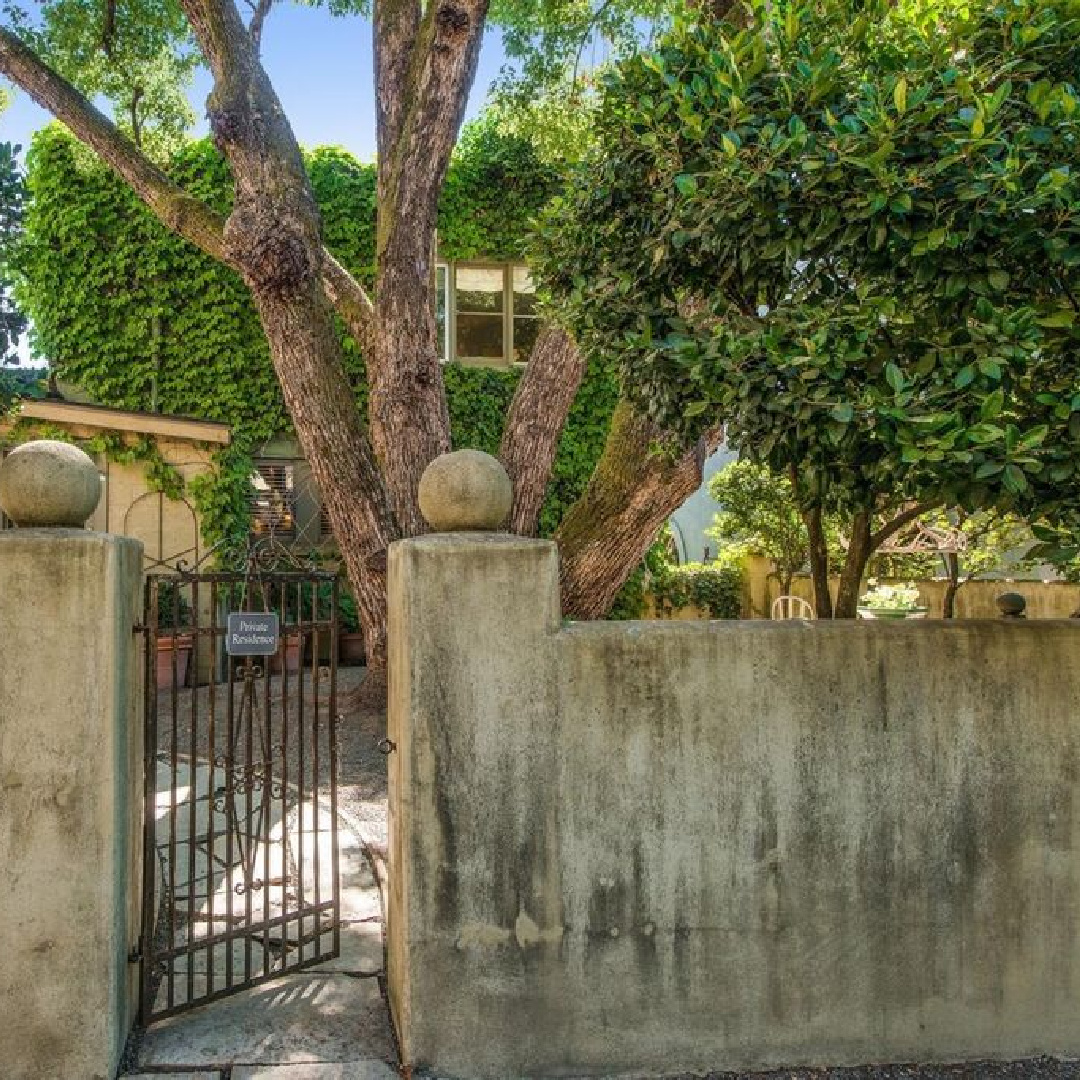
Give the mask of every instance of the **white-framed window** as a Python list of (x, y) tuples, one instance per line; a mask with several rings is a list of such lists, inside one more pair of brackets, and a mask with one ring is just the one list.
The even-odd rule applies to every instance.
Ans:
[(437, 263), (435, 273), (435, 309), (440, 359), (484, 366), (508, 367), (527, 362), (538, 333), (540, 321), (536, 311), (535, 288), (527, 266), (518, 264), (470, 262)]

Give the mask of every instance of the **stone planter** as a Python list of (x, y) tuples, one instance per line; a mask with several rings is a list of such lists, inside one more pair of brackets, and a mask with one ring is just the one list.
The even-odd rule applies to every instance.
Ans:
[[(171, 689), (175, 684), (178, 688), (186, 685), (193, 640), (192, 635), (180, 634), (173, 636), (158, 636), (157, 641), (156, 670), (156, 683), (158, 690)], [(174, 668), (174, 650), (176, 655)], [(176, 680), (174, 685), (174, 670)]]
[(891, 620), (904, 619), (921, 619), (926, 617), (927, 607), (907, 608), (872, 608), (859, 606), (857, 610), (859, 618), (866, 619)]

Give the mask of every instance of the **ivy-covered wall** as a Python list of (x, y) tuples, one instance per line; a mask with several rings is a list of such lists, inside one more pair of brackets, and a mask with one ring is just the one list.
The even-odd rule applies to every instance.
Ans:
[[(29, 202), (20, 264), (23, 280), (18, 297), (33, 320), (36, 352), (49, 359), (58, 378), (82, 386), (99, 402), (116, 407), (195, 416), (230, 423), (236, 444), (218, 456), (218, 479), (194, 493), (202, 511), (207, 542), (215, 542), (244, 519), (251, 454), (270, 437), (290, 428), (263, 334), (245, 286), (235, 274), (162, 228), (122, 182), (63, 130), (53, 125), (36, 134), (28, 158)], [(440, 255), (448, 259), (518, 260), (528, 221), (552, 194), (559, 180), (524, 140), (501, 135), (482, 122), (463, 133), (439, 208)], [(308, 166), (329, 249), (368, 286), (374, 273), (376, 171), (335, 147), (309, 152)], [(591, 367), (574, 406), (558, 452), (542, 520), (548, 534), (583, 489), (601, 451), (617, 392), (614, 376), (598, 364)], [(518, 373), (450, 365), (445, 370), (454, 444), (495, 450)], [(229, 210), (231, 177), (221, 156), (205, 140), (189, 144), (171, 163), (172, 176), (223, 213)], [(359, 407), (367, 406), (363, 359), (354, 343), (343, 334), (349, 371)]]

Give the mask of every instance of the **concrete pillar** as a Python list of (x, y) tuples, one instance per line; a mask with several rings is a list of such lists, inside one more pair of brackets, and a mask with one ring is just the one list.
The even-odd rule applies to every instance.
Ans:
[[(533, 848), (556, 812), (553, 803), (524, 815), (518, 812), (529, 777), (552, 775), (555, 758), (550, 733), (556, 694), (548, 654), (560, 624), (557, 551), (553, 543), (493, 532), (510, 510), (510, 485), (500, 464), (485, 455), (465, 450), (435, 460), (421, 482), (419, 506), (436, 533), (391, 545), (388, 568), (390, 770), (389, 833), (391, 866), (387, 925), (389, 997), (405, 1063), (438, 1064), (444, 1043), (471, 1038), (472, 1019), (463, 1020), (456, 1011), (473, 1003), (473, 993), (456, 995), (457, 959), (469, 959), (457, 940), (462, 926), (509, 941), (504, 924), (514, 925), (521, 904), (529, 909), (521, 925), (558, 923), (559, 895), (519, 895), (517, 884), (492, 873), (491, 887), (474, 906), (472, 884), (458, 880), (463, 867), (487, 880), (490, 861), (531, 849), (538, 864), (544, 864), (544, 847)], [(524, 734), (508, 743), (492, 735), (499, 727)]]
[(142, 743), (139, 648), (133, 629), (140, 612), (142, 545), (135, 540), (90, 532), (76, 526), (93, 512), (100, 483), (92, 461), (70, 446), (38, 443), (21, 447), (8, 456), (0, 473), (0, 504), (13, 522), (34, 525), (0, 533), (0, 862), (4, 891), (0, 919), (0, 1071), (7, 1080), (39, 1080), (46, 1077), (110, 1080), (115, 1075), (137, 1003), (138, 967), (128, 959), (137, 946), (141, 879)]

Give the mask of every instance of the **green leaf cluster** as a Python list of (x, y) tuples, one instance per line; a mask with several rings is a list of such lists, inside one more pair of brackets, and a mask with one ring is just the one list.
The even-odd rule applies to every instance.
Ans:
[(666, 567), (662, 573), (654, 574), (649, 583), (649, 589), (657, 609), (662, 614), (669, 614), (677, 610), (693, 607), (705, 612), (713, 619), (737, 619), (741, 616), (744, 574), (737, 565), (687, 563), (682, 565)]
[(598, 145), (542, 220), (531, 257), (548, 296), (589, 347), (615, 355), (626, 394), (686, 442), (720, 418), (739, 451), (794, 479), (799, 505), (880, 511), (918, 496), (976, 508), (994, 503), (1029, 515), (1066, 513), (1079, 504), (1080, 392), (1075, 362), (1080, 330), (1080, 6), (1076, 0), (1027, 0), (990, 4), (752, 3), (746, 25), (706, 21), (678, 26), (654, 53), (629, 59), (606, 77), (596, 124)]

